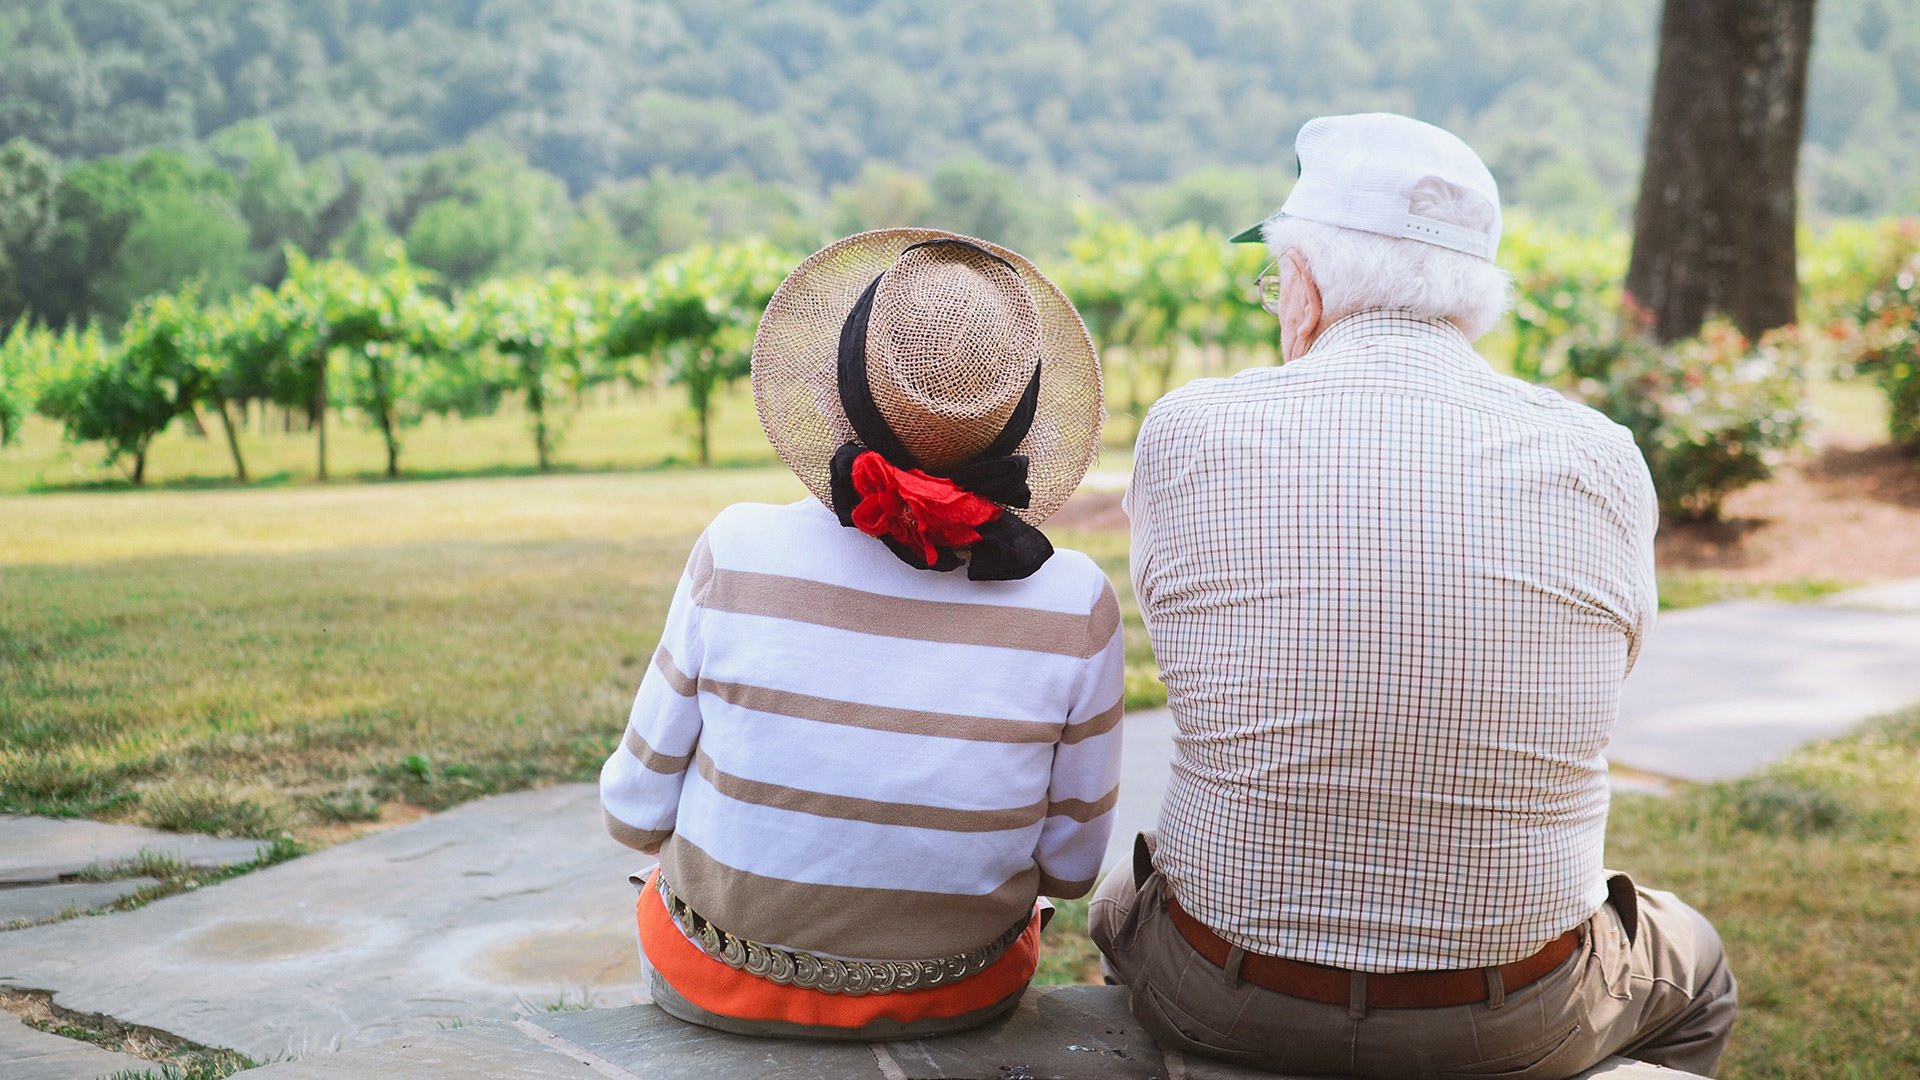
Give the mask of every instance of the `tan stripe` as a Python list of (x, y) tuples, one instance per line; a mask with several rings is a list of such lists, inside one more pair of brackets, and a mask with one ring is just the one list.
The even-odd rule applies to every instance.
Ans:
[(697, 750), (695, 758), (700, 775), (721, 794), (738, 801), (818, 816), (883, 825), (969, 833), (1006, 831), (1024, 828), (1039, 822), (1049, 809), (1044, 799), (1029, 806), (1008, 809), (974, 810), (890, 802), (818, 792), (739, 777), (719, 770), (705, 752)]
[(649, 770), (668, 775), (682, 773), (694, 755), (666, 755), (651, 747), (639, 733), (630, 726), (626, 732), (624, 741), (627, 749)]
[(1028, 608), (921, 600), (889, 596), (805, 579), (746, 571), (716, 569), (702, 606), (735, 613), (779, 618), (850, 631), (931, 642), (1009, 648), (1071, 656), (1088, 656), (1081, 645), (1089, 638), (1090, 617)]
[(1014, 744), (1052, 743), (1059, 737), (1062, 725), (1047, 723), (922, 711), (849, 702), (799, 693), (701, 678), (699, 689), (742, 708), (820, 722), (882, 731), (974, 741)]
[(703, 532), (698, 539), (689, 559), (687, 573), (692, 582), (691, 597), (696, 604), (706, 606), (706, 597), (710, 588), (714, 570), (712, 555), (707, 535)]
[(684, 697), (691, 697), (696, 695), (698, 688), (696, 680), (681, 671), (664, 645), (657, 647), (653, 660), (655, 665), (665, 678), (670, 688), (677, 694)]
[(1064, 881), (1042, 874), (1038, 884), (1039, 895), (1065, 899), (1074, 899), (1084, 895), (1092, 889), (1096, 879), (1087, 879), (1083, 881)]
[(662, 870), (670, 886), (722, 930), (769, 944), (867, 959), (931, 959), (976, 948), (993, 940), (1032, 908), (1040, 872), (1031, 865), (986, 895), (972, 896), (930, 891), (810, 884), (759, 875), (722, 864), (678, 834), (661, 853)]
[(1117, 785), (1099, 799), (1091, 802), (1073, 799), (1054, 800), (1048, 807), (1046, 813), (1048, 817), (1067, 817), (1082, 823), (1089, 822), (1109, 811), (1116, 805), (1119, 789)]
[(1060, 743), (1067, 745), (1072, 745), (1106, 733), (1114, 729), (1121, 721), (1124, 711), (1124, 701), (1117, 701), (1109, 709), (1087, 720), (1067, 725), (1062, 732)]
[(1094, 656), (1106, 647), (1121, 624), (1121, 614), (1118, 601), (1110, 581), (1104, 581), (1102, 594), (1089, 617), (1087, 644), (1081, 655), (1085, 657)]
[(658, 830), (644, 830), (628, 825), (603, 808), (603, 814), (607, 830), (612, 837), (624, 845), (647, 854), (655, 854), (672, 833), (672, 829)]

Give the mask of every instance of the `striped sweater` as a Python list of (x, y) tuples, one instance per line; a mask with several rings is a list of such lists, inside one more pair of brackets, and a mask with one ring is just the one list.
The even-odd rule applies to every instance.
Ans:
[(659, 649), (639, 688), (624, 738), (601, 770), (601, 791), (608, 829), (619, 841), (660, 858), (665, 879), (695, 910), (735, 935), (787, 948), (859, 959), (928, 959), (979, 948), (1029, 913), (1038, 894), (1075, 898), (1091, 889), (1112, 826), (1119, 768), (1123, 660), (1118, 603), (1104, 573), (1081, 553), (1062, 550), (1026, 581), (987, 582), (909, 568), (873, 538), (843, 527), (826, 508), (810, 500), (786, 506), (743, 504), (726, 509), (703, 534), (676, 589)]

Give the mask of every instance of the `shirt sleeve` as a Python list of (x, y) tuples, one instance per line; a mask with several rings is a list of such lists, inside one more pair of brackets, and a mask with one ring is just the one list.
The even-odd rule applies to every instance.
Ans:
[(1115, 822), (1121, 760), (1124, 687), (1124, 650), (1119, 607), (1112, 586), (1102, 578), (1101, 593), (1090, 620), (1089, 651), (1080, 685), (1056, 749), (1048, 796), (1049, 805), (1035, 854), (1041, 873), (1040, 892), (1052, 897), (1077, 898), (1092, 890)]
[(1131, 475), (1122, 502), (1122, 508), (1128, 519), (1130, 540), (1129, 563), (1133, 591), (1143, 613), (1151, 609), (1150, 585), (1154, 561), (1154, 539), (1153, 500), (1150, 488), (1153, 462), (1155, 457), (1153, 436), (1157, 431), (1154, 414), (1150, 411), (1137, 436)]
[(1632, 533), (1634, 580), (1631, 586), (1636, 604), (1629, 639), (1626, 671), (1630, 673), (1635, 665), (1642, 646), (1651, 630), (1658, 611), (1658, 588), (1654, 544), (1659, 522), (1658, 500), (1648, 469), (1637, 453), (1629, 480), (1632, 505)]
[(698, 600), (712, 566), (704, 534), (676, 587), (660, 643), (641, 682), (622, 739), (600, 771), (600, 791), (606, 825), (613, 838), (644, 853), (655, 854), (674, 829), (682, 784), (703, 726), (697, 697), (701, 652), (698, 630)]

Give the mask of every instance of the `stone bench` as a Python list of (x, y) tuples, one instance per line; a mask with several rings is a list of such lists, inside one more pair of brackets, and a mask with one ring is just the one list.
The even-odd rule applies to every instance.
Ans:
[[(616, 1009), (542, 1013), (514, 1022), (490, 1022), (272, 1066), (246, 1074), (269, 1080), (385, 1080), (395, 1076), (498, 1077), (525, 1080), (975, 1080), (1273, 1080), (1271, 1075), (1161, 1051), (1128, 1014), (1124, 990), (1108, 986), (1033, 987), (1012, 1016), (974, 1031), (926, 1040), (865, 1044), (756, 1039), (713, 1032), (677, 1021), (648, 1004)], [(1682, 1080), (1693, 1075), (1616, 1057), (1583, 1075), (1582, 1080)]]

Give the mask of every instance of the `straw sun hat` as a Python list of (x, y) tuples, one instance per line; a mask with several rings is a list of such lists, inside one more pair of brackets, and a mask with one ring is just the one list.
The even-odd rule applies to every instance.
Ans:
[(879, 537), (910, 565), (946, 571), (960, 565), (959, 551), (969, 551), (968, 572), (975, 579), (1025, 578), (1053, 550), (1034, 528), (1064, 504), (1093, 461), (1104, 416), (1099, 362), (1084, 323), (1063, 293), (1026, 259), (997, 245), (933, 229), (901, 228), (861, 233), (836, 242), (803, 261), (776, 290), (759, 325), (752, 354), (752, 385), (760, 420), (775, 450), (813, 494), (840, 516), (842, 523)]

